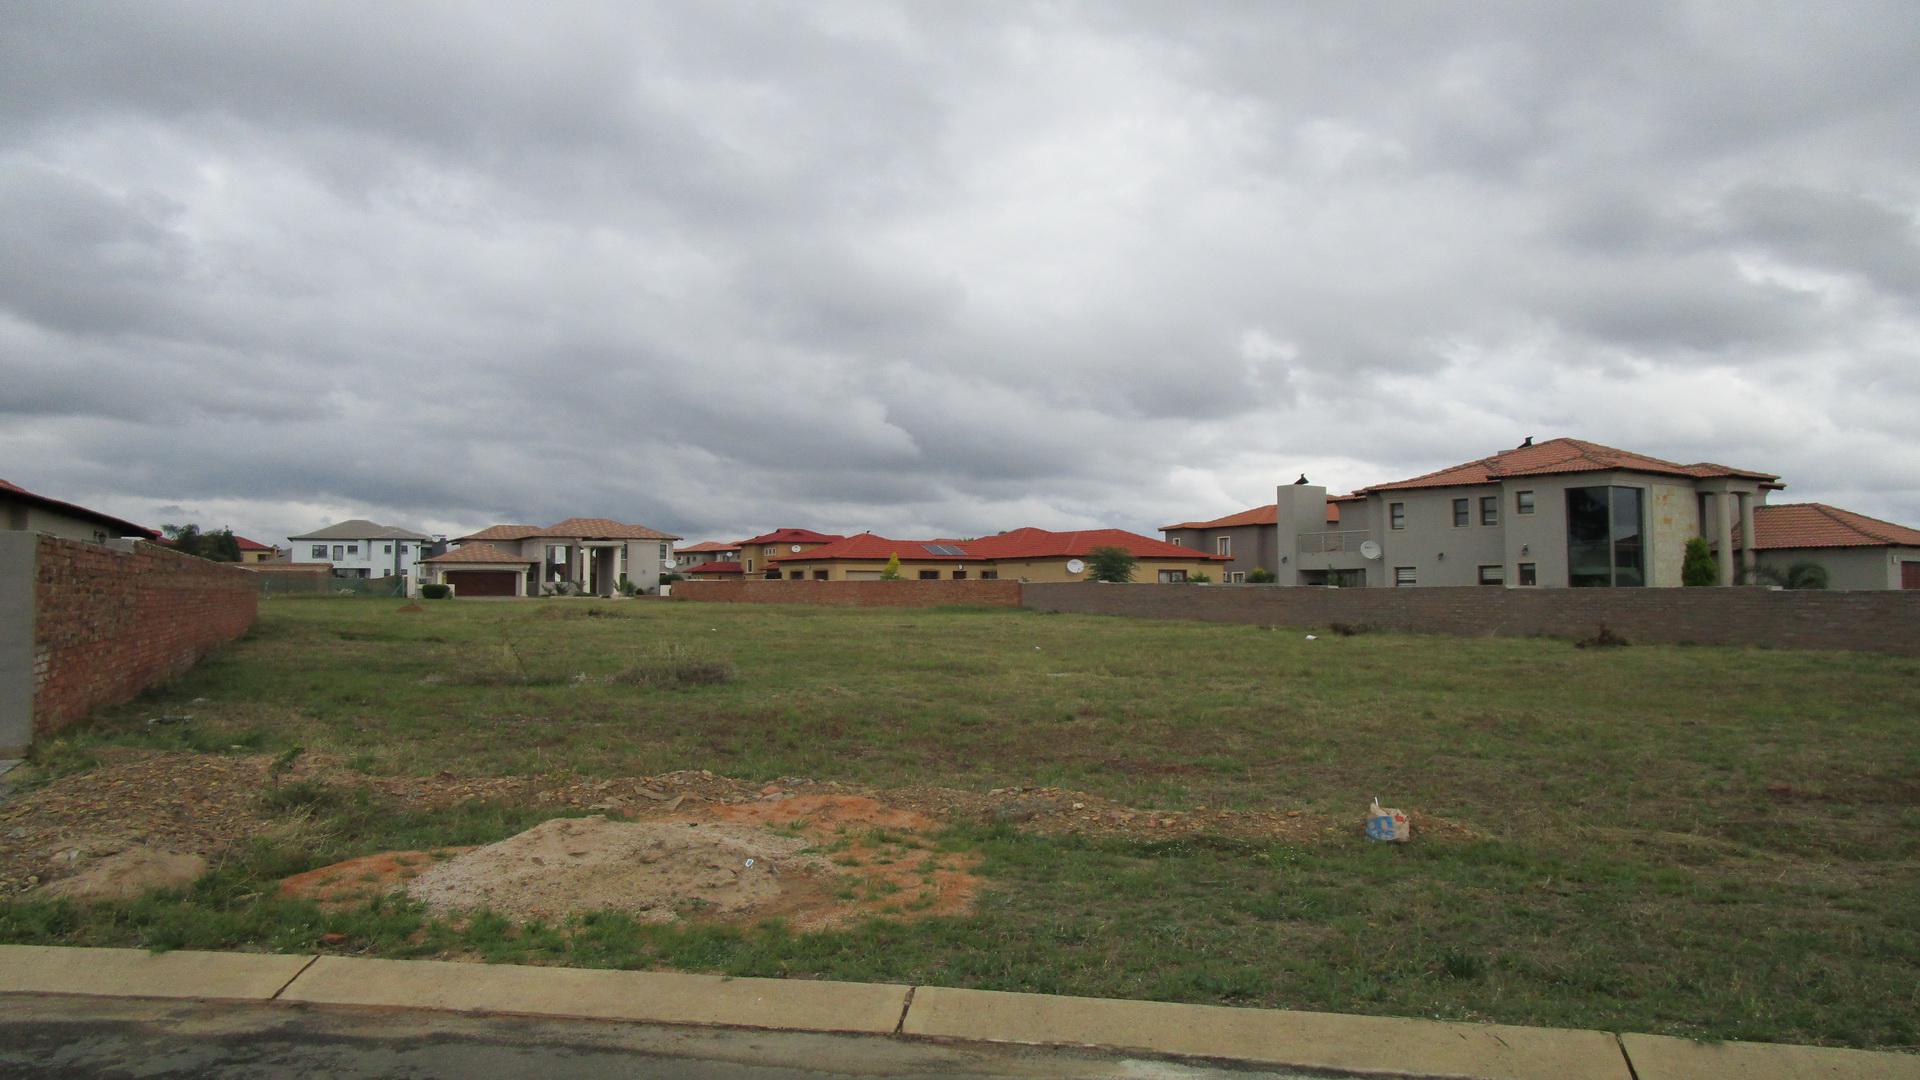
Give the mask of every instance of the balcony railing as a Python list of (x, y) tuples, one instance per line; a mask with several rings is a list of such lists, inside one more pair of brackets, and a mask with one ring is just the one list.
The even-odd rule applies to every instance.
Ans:
[(1297, 550), (1300, 555), (1351, 552), (1357, 553), (1364, 542), (1370, 539), (1370, 530), (1345, 530), (1302, 533), (1297, 534)]

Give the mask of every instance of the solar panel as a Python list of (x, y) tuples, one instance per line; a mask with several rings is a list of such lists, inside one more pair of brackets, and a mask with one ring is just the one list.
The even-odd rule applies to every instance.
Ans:
[(922, 547), (930, 554), (941, 556), (961, 556), (966, 553), (958, 546), (943, 544), (926, 544)]

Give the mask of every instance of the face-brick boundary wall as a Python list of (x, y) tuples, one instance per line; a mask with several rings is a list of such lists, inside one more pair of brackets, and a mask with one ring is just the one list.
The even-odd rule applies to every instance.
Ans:
[(19, 749), (33, 738), (53, 733), (103, 705), (128, 700), (147, 687), (184, 672), (214, 648), (243, 634), (257, 618), (258, 594), (254, 576), (235, 565), (215, 563), (143, 542), (119, 541), (104, 545), (23, 533), (0, 534), (0, 684), (12, 684), (0, 690), (0, 749)]
[(1795, 591), (1749, 588), (1535, 589), (1466, 586), (1400, 589), (1069, 583), (1027, 583), (1022, 586), (1023, 606), (1040, 611), (1196, 620), (1312, 628), (1339, 623), (1384, 630), (1459, 635), (1590, 637), (1603, 625), (1631, 643), (1700, 644), (1881, 652), (1920, 657), (1920, 591)]
[(1012, 580), (850, 581), (745, 580), (741, 581), (683, 581), (672, 584), (671, 598), (695, 601), (770, 604), (807, 604), (854, 607), (930, 607), (950, 605), (1017, 607), (1021, 604), (1021, 583)]

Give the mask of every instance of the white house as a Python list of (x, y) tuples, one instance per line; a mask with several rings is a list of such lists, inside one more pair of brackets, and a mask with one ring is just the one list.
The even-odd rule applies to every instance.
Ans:
[(403, 575), (410, 583), (420, 581), (420, 564), (427, 554), (430, 537), (417, 532), (379, 524), (365, 519), (352, 519), (288, 539), (291, 561), (298, 563), (331, 563), (335, 576), (364, 578)]

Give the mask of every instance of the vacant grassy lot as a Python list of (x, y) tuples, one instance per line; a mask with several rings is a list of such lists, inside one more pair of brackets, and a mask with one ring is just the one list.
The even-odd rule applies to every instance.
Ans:
[[(99, 744), (331, 751), (366, 773), (648, 775), (687, 767), (756, 780), (798, 775), (885, 787), (1063, 785), (1141, 806), (1286, 809), (1353, 819), (1351, 839), (1284, 846), (1196, 837), (1165, 841), (1047, 838), (988, 823), (958, 825), (944, 842), (983, 853), (993, 889), (974, 916), (799, 936), (781, 927), (644, 926), (613, 915), (528, 927), (485, 918), (454, 927), (401, 903), (335, 914), (270, 896), (277, 876), (381, 848), (493, 840), (539, 819), (529, 807), (481, 807), (407, 815), (360, 801), (313, 797), (300, 843), (258, 843), (185, 894), (87, 907), (22, 899), (0, 908), (0, 940), (299, 948), (328, 947), (390, 955), (454, 953), (523, 961), (796, 974), (1878, 1046), (1920, 1042), (1920, 661), (1875, 656), (1664, 647), (1577, 650), (1565, 642), (1331, 633), (986, 611), (859, 611), (644, 602), (438, 603), (404, 614), (393, 601), (272, 601), (253, 634), (176, 684), (38, 749), (44, 769), (81, 768)], [(1370, 796), (1463, 825), (1472, 835), (1387, 848), (1359, 838), (1357, 820)], [(148, 728), (146, 718), (179, 712), (193, 721)]]

